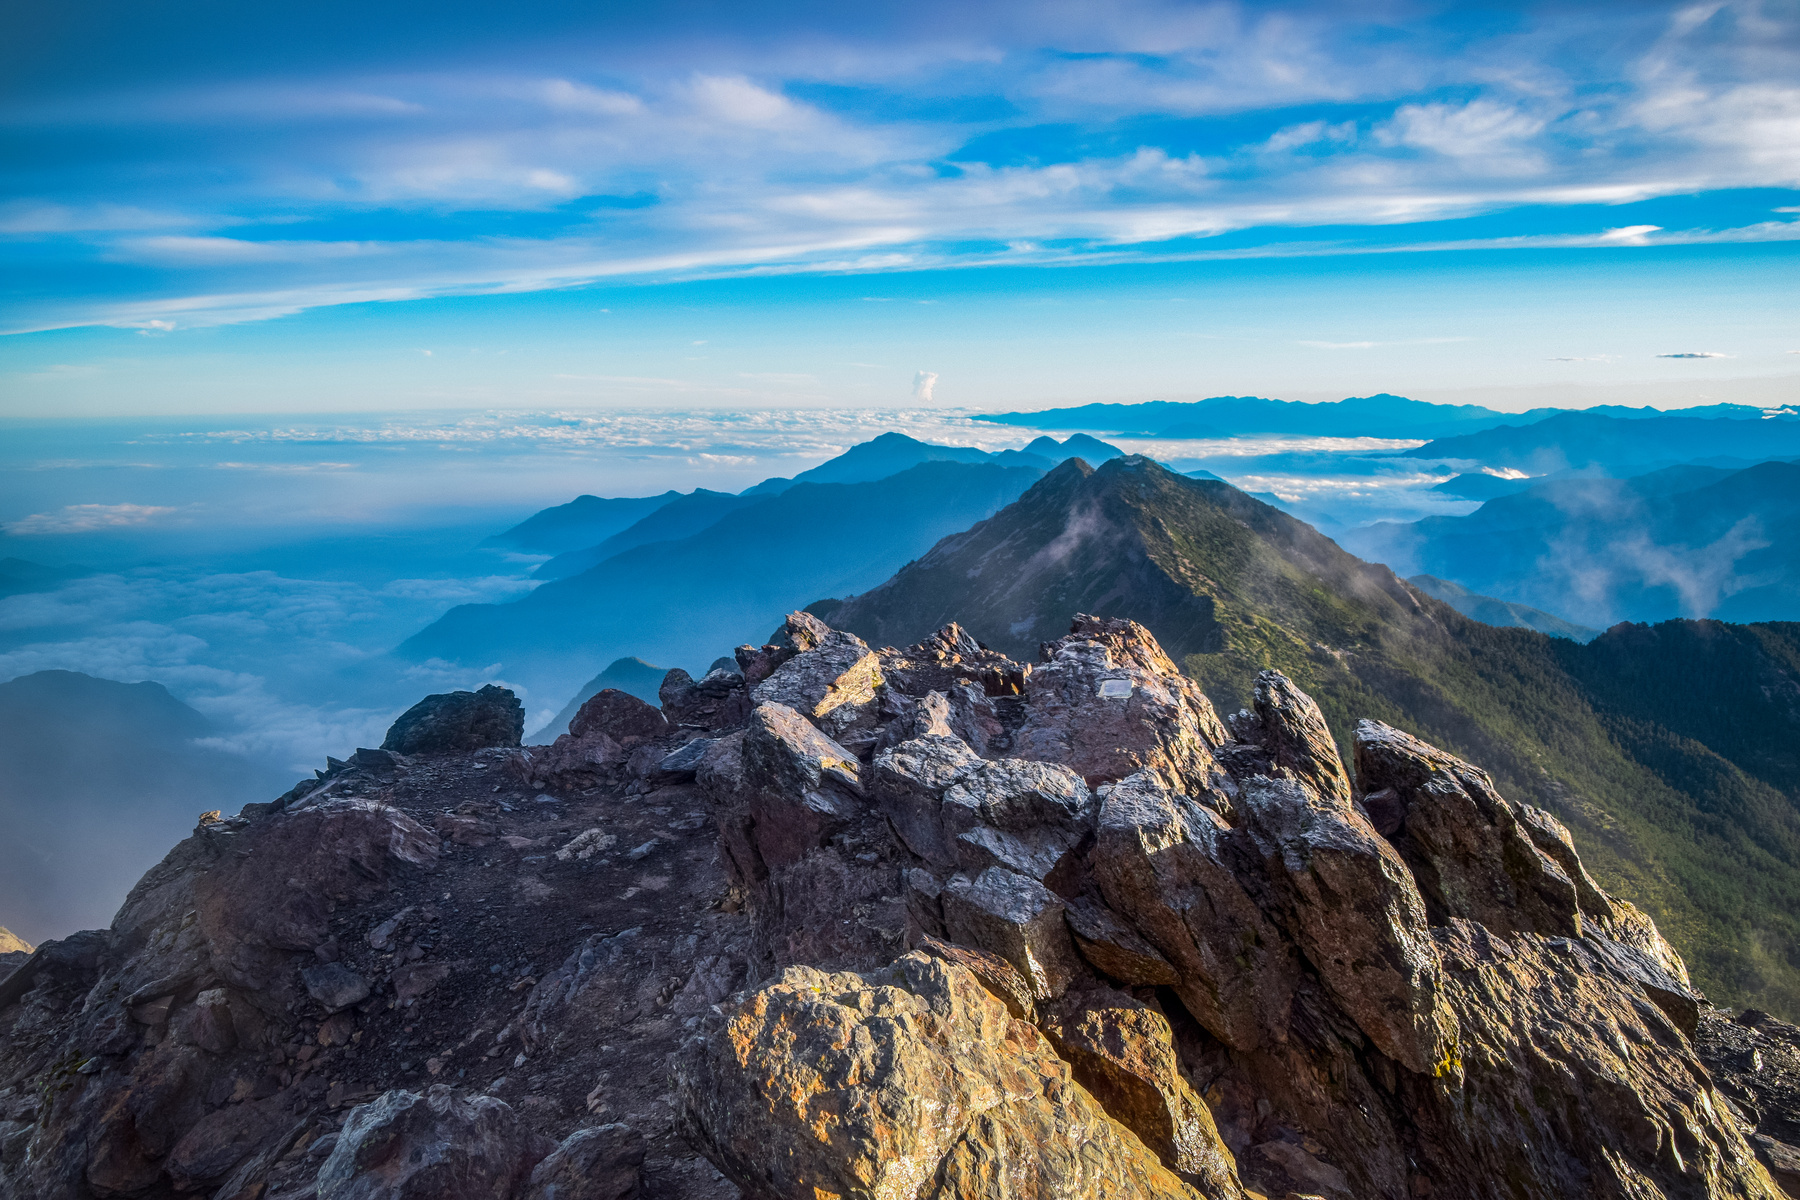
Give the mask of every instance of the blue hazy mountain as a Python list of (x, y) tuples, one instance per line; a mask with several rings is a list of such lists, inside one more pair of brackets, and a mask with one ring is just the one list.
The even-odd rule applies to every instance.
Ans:
[[(1023, 449), (990, 453), (976, 448), (933, 445), (890, 431), (792, 478), (769, 479), (735, 495), (701, 489), (673, 498), (630, 526), (599, 543), (561, 553), (535, 571), (536, 579), (557, 579), (570, 577), (629, 549), (654, 542), (678, 540), (709, 527), (729, 513), (747, 507), (799, 483), (870, 482), (927, 462), (989, 463), (1045, 471), (1074, 456), (1096, 463), (1124, 455), (1122, 450), (1085, 434), (1076, 434), (1060, 442), (1042, 435)], [(531, 520), (559, 511), (551, 508)]]
[[(1774, 460), (1736, 471), (1688, 464), (1624, 479), (1570, 478), (1542, 481), (1514, 495), (1492, 499), (1470, 515), (1373, 526), (1344, 533), (1346, 548), (1406, 572), (1430, 574), (1490, 596), (1539, 608), (1588, 626), (1605, 627), (1621, 620), (1656, 621), (1684, 615), (1747, 622), (1791, 619), (1800, 612), (1800, 464)], [(1751, 429), (1772, 436), (1784, 426), (1761, 421)]]
[(697, 489), (692, 493), (680, 495), (623, 530), (596, 544), (561, 553), (536, 569), (534, 577), (542, 579), (559, 579), (577, 574), (626, 550), (654, 542), (678, 540), (708, 528), (729, 513), (761, 502), (768, 493), (749, 492), (734, 494)]
[(1618, 476), (1678, 463), (1721, 459), (1719, 465), (1744, 465), (1770, 459), (1800, 456), (1800, 420), (1790, 416), (1751, 420), (1724, 416), (1698, 417), (1682, 412), (1651, 417), (1606, 415), (1595, 412), (1566, 412), (1527, 423), (1516, 415), (1506, 424), (1461, 435), (1439, 438), (1403, 454), (1407, 457), (1438, 460), (1464, 460), (1495, 468), (1512, 468), (1536, 475), (1593, 466)]
[(517, 525), (489, 539), (488, 544), (526, 552), (555, 554), (595, 544), (622, 531), (659, 508), (680, 497), (681, 493), (672, 490), (657, 496), (637, 498), (603, 498), (585, 494), (568, 503), (543, 510)]
[(1538, 609), (1478, 594), (1458, 584), (1429, 575), (1422, 574), (1409, 577), (1407, 583), (1445, 603), (1466, 617), (1494, 627), (1533, 629), (1548, 635), (1585, 643), (1597, 637), (1600, 631), (1575, 624)]
[(0, 830), (0, 923), (33, 942), (107, 924), (130, 886), (193, 828), (201, 812), (218, 809), (234, 812), (247, 802), (268, 800), (292, 783), (291, 775), (202, 742), (217, 732), (210, 721), (155, 682), (122, 683), (59, 669), (18, 677), (0, 686)]
[(853, 483), (798, 483), (728, 515), (689, 538), (639, 545), (571, 577), (546, 583), (523, 599), (508, 604), (459, 606), (400, 647), (401, 657), (471, 664), (502, 663), (508, 678), (530, 678), (534, 694), (571, 695), (601, 664), (628, 653), (656, 662), (704, 663), (780, 620), (783, 615), (822, 595), (859, 591), (883, 580), (945, 536), (966, 529), (1010, 503), (1042, 474), (1040, 470), (981, 462), (928, 461), (884, 479)]
[(1520, 492), (1532, 486), (1531, 478), (1512, 478), (1481, 472), (1461, 473), (1435, 486), (1430, 490), (1460, 499), (1485, 501)]
[(872, 481), (890, 476), (926, 462), (978, 463), (988, 461), (991, 454), (978, 448), (942, 446), (926, 443), (897, 432), (886, 432), (868, 442), (857, 444), (837, 457), (788, 479), (778, 478), (766, 480), (747, 490), (747, 494), (772, 494), (801, 483), (848, 483)]
[(1055, 466), (1068, 459), (1078, 457), (1092, 465), (1125, 455), (1125, 451), (1086, 434), (1076, 433), (1059, 442), (1047, 435), (1040, 436), (1026, 445), (1021, 453), (1042, 458), (1050, 466)]
[(623, 657), (614, 661), (604, 670), (584, 684), (561, 710), (543, 726), (527, 735), (526, 745), (546, 744), (567, 731), (569, 724), (584, 702), (603, 689), (612, 688), (635, 696), (652, 705), (660, 705), (659, 688), (669, 669), (652, 665), (637, 657)]

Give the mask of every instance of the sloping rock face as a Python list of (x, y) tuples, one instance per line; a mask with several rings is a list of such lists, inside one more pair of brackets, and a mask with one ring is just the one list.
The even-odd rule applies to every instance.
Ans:
[(201, 826), (135, 889), (112, 927), (45, 944), (0, 983), (0, 1194), (46, 1200), (207, 1195), (220, 1200), (435, 1196), (527, 1200), (1127, 1197), (1534, 1198), (1771, 1198), (1800, 1175), (1800, 1033), (1763, 1014), (1714, 1012), (1646, 915), (1597, 887), (1555, 819), (1500, 795), (1484, 772), (1384, 724), (1359, 727), (1351, 775), (1310, 698), (1272, 672), (1227, 724), (1138, 625), (1082, 616), (1031, 665), (1003, 659), (952, 626), (912, 648), (871, 648), (795, 613), (770, 642), (700, 683), (671, 676), (662, 709), (607, 698), (552, 747), (357, 752), (277, 800)]

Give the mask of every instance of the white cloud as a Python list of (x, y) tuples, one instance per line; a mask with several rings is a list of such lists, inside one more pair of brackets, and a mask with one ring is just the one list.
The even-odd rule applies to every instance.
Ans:
[(921, 370), (916, 373), (912, 388), (912, 396), (920, 402), (928, 404), (932, 403), (934, 390), (939, 377), (938, 373)]
[(0, 526), (6, 533), (16, 536), (25, 536), (78, 533), (143, 525), (156, 518), (176, 511), (174, 507), (127, 504), (106, 505), (98, 504), (79, 504), (67, 506), (55, 512), (33, 514)]
[(1436, 103), (1402, 105), (1391, 119), (1375, 131), (1376, 140), (1395, 145), (1428, 150), (1451, 158), (1485, 160), (1489, 166), (1521, 162), (1522, 144), (1542, 132), (1545, 122), (1514, 107), (1491, 100), (1478, 100), (1462, 105)]
[(1733, 356), (1718, 352), (1673, 352), (1657, 354), (1655, 357), (1667, 359), (1721, 359)]

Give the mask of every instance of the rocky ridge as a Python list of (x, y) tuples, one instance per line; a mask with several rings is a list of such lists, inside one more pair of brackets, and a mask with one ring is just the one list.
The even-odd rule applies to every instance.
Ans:
[(1379, 721), (1359, 724), (1348, 771), (1314, 701), (1275, 671), (1257, 678), (1253, 705), (1223, 719), (1140, 625), (1082, 616), (1029, 665), (985, 649), (954, 624), (909, 649), (877, 649), (802, 613), (699, 681), (672, 671), (657, 707), (611, 689), (592, 696), (554, 745), (520, 748), (516, 704), (499, 690), (431, 697), (398, 721), (385, 750), (359, 750), (273, 802), (203, 823), (135, 888), (112, 927), (45, 944), (0, 983), (0, 1194), (34, 1198), (211, 1196), (218, 1200), (487, 1197), (494, 1200), (1087, 1197), (1778, 1197), (1800, 1174), (1800, 1032), (1763, 1014), (1712, 1011), (1647, 916), (1595, 884), (1555, 818), (1502, 795), (1481, 770)]

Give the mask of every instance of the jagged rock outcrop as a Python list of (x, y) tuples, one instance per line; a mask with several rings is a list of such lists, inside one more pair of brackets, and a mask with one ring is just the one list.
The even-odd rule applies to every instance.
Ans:
[(1212, 752), (1229, 739), (1212, 706), (1193, 681), (1181, 675), (1147, 631), (1132, 621), (1077, 616), (1068, 636), (1044, 644), (1040, 662), (1025, 681), (1026, 717), (1013, 736), (1011, 753), (1021, 757), (1057, 762), (1072, 768), (1093, 784), (1120, 779), (1144, 769), (1156, 771), (1177, 789), (1198, 795), (1214, 790), (1219, 772)]
[(519, 746), (524, 730), (523, 706), (511, 690), (490, 683), (475, 692), (459, 691), (428, 696), (401, 715), (390, 728), (380, 749), (406, 755), (463, 754), (491, 747)]
[(750, 706), (743, 672), (728, 660), (722, 660), (696, 682), (684, 669), (676, 668), (666, 674), (659, 690), (659, 698), (669, 723), (678, 726), (708, 730), (734, 727), (742, 724), (748, 714)]
[(693, 682), (671, 676), (663, 710), (606, 698), (554, 746), (450, 754), (360, 751), (277, 800), (201, 826), (137, 887), (112, 927), (45, 944), (0, 985), (0, 1194), (75, 1200), (205, 1194), (224, 1200), (461, 1195), (523, 1200), (1111, 1197), (1537, 1200), (1565, 1196), (1772, 1200), (1800, 1168), (1800, 1035), (1768, 1016), (1713, 1013), (1646, 915), (1597, 886), (1554, 817), (1501, 796), (1485, 773), (1398, 730), (1368, 721), (1358, 729), (1353, 780), (1316, 705), (1286, 677), (1265, 672), (1247, 709), (1224, 722), (1138, 625), (1082, 617), (1027, 670), (950, 628), (908, 650), (870, 649), (796, 613), (704, 713)]

